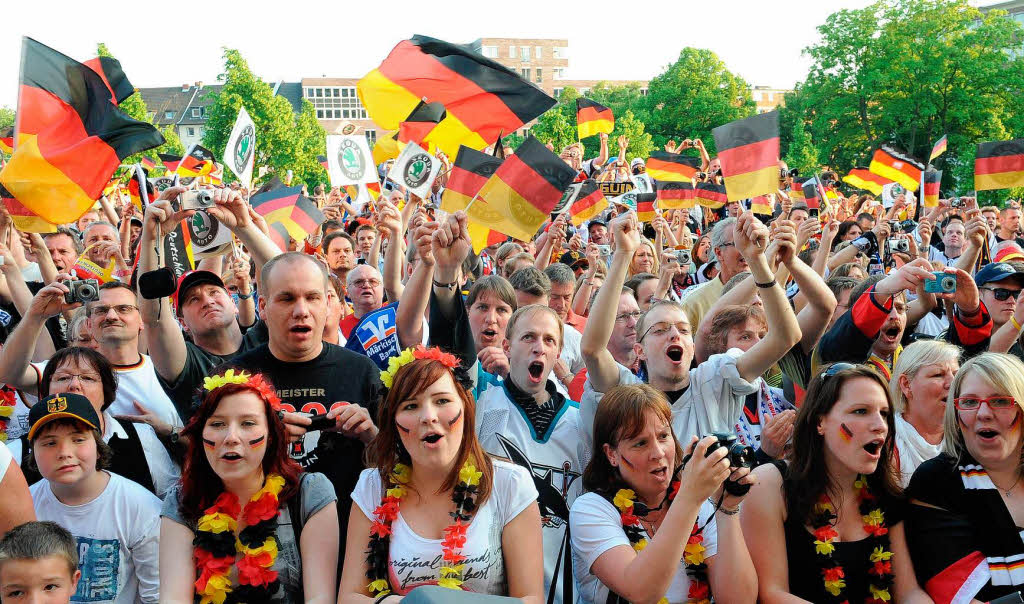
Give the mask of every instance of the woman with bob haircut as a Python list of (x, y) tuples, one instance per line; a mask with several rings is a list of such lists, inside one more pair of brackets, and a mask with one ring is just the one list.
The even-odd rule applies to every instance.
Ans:
[(182, 432), (188, 443), (180, 487), (173, 488), (163, 502), (160, 538), (160, 578), (161, 602), (224, 602), (334, 602), (335, 592), (339, 540), (335, 490), (327, 478), (320, 473), (304, 473), (288, 454), (288, 441), (283, 423), (278, 414), (280, 402), (271, 384), (262, 375), (230, 370), (205, 379), (203, 401)]
[(642, 237), (639, 244), (635, 250), (627, 272), (627, 279), (643, 273), (649, 273), (657, 276), (660, 269), (660, 264), (654, 243), (648, 239)]
[(613, 386), (599, 403), (594, 424), (595, 453), (583, 476), (586, 493), (575, 500), (569, 515), (575, 574), (580, 585), (581, 601), (596, 604), (624, 602), (684, 602), (716, 600), (722, 602), (753, 602), (757, 593), (757, 578), (736, 516), (743, 498), (722, 491), (726, 479), (750, 485), (749, 468), (731, 469), (725, 448), (710, 449), (718, 442), (714, 436), (691, 440), (686, 459), (671, 427), (671, 410), (664, 393), (646, 384)]
[(915, 580), (902, 522), (904, 513), (894, 456), (894, 423), (886, 382), (876, 370), (865, 365), (835, 363), (813, 378), (795, 420), (792, 451), (787, 460), (759, 466), (754, 472), (757, 481), (741, 514), (742, 529), (759, 577), (759, 602), (792, 602), (836, 603), (845, 602), (931, 602)]
[(1024, 524), (1024, 489), (1022, 485), (1022, 403), (1024, 399), (1024, 363), (1012, 355), (997, 353), (983, 353), (965, 362), (952, 381), (944, 416), (944, 435), (941, 455), (921, 464), (914, 474), (907, 490), (910, 506), (907, 522), (907, 534), (915, 567), (922, 583), (936, 602), (1020, 602), (1019, 593), (1024, 585), (1024, 569), (1020, 565), (1024, 552), (1020, 529)]
[(457, 358), (438, 349), (419, 346), (391, 359), (381, 378), (388, 391), (378, 411), (379, 433), (367, 450), (368, 464), (353, 491), (344, 564), (338, 602), (394, 602), (415, 587), (429, 584), (459, 590), (519, 598), (528, 603), (541, 604), (543, 591), (542, 539), (536, 487), (524, 468), (488, 457), (475, 436), (475, 403), (463, 384), (456, 379)]

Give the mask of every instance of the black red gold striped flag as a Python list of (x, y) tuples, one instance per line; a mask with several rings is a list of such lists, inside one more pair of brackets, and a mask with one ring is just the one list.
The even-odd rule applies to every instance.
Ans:
[(385, 130), (398, 130), (400, 125), (421, 101), (438, 102), (444, 105), (448, 116), (432, 131), (433, 142), (450, 157), (456, 155), (460, 144), (479, 150), (496, 141), (501, 132), (515, 132), (556, 104), (555, 100), (510, 69), (463, 46), (452, 44), (430, 37), (417, 35), (398, 44), (378, 67), (361, 79), (357, 86), (359, 97), (370, 118)]
[(816, 178), (812, 177), (807, 179), (801, 184), (804, 201), (808, 209), (820, 209), (821, 205), (821, 192)]
[(924, 172), (924, 186), (922, 199), (924, 207), (937, 207), (939, 203), (940, 191), (940, 185), (942, 174), (942, 170), (928, 170)]
[(656, 195), (659, 209), (664, 210), (687, 208), (691, 208), (696, 205), (694, 188), (691, 182), (667, 182), (655, 180), (654, 185)]
[(724, 206), (728, 200), (725, 186), (707, 182), (702, 182), (697, 184), (694, 192), (697, 203), (705, 207), (712, 209), (718, 209)]
[(162, 154), (161, 152), (158, 156), (166, 170), (170, 173), (175, 173), (182, 158), (179, 156), (168, 154)]
[(794, 179), (792, 184), (788, 193), (790, 200), (795, 204), (804, 202), (804, 196), (802, 188), (802, 184), (796, 179)]
[(291, 237), (288, 231), (282, 223), (278, 222), (268, 223), (268, 236), (282, 252), (286, 252), (290, 251), (290, 241)]
[(701, 164), (701, 159), (660, 151), (653, 151), (646, 162), (646, 172), (652, 179), (667, 182), (689, 182), (694, 178)]
[(909, 155), (893, 147), (887, 145), (883, 145), (875, 151), (869, 166), (869, 171), (898, 183), (908, 190), (915, 191), (919, 188), (921, 176), (925, 166), (920, 162)]
[(147, 170), (152, 170), (156, 165), (155, 161), (148, 157), (144, 156), (140, 160), (140, 164)]
[(980, 143), (977, 147), (975, 163), (975, 190), (990, 190), (1024, 186), (1024, 138), (1015, 140)]
[(23, 40), (18, 109), (15, 126), (16, 150), (0, 175), (0, 182), (27, 209), (49, 222), (57, 224), (73, 222), (91, 207), (123, 159), (130, 155), (164, 144), (163, 136), (150, 124), (134, 120), (119, 110), (105, 80), (94, 70), (26, 36)]
[(318, 155), (318, 161), (320, 164), (324, 169), (325, 170), (329, 170), (328, 165), (328, 158), (324, 155)]
[(430, 151), (429, 145), (434, 143), (429, 137), (440, 122), (444, 120), (447, 115), (444, 105), (438, 102), (428, 103), (421, 101), (399, 126), (397, 140), (403, 144), (414, 143)]
[(14, 227), (21, 232), (32, 233), (50, 233), (58, 231), (56, 225), (48, 222), (31, 212), (23, 205), (19, 202), (0, 184), (0, 199), (12, 219)]
[(487, 181), (497, 170), (502, 165), (503, 160), (486, 153), (469, 148), (465, 146), (461, 146), (452, 166), (441, 202), (441, 209), (450, 213), (465, 209)]
[(576, 171), (534, 137), (529, 135), (512, 156), (506, 159), (479, 191), (479, 198), (467, 212), (471, 221), (521, 240), (530, 241), (561, 198), (564, 191), (576, 178)]
[(13, 152), (14, 142), (14, 128), (11, 126), (4, 130), (0, 131), (0, 151), (10, 155)]
[(211, 151), (200, 145), (196, 144), (190, 148), (188, 152), (181, 160), (177, 167), (176, 173), (180, 176), (185, 177), (197, 177), (211, 174), (215, 169), (215, 156)]
[(726, 190), (729, 201), (738, 201), (777, 191), (779, 182), (779, 140), (778, 111), (771, 111), (712, 129), (721, 165)]
[(866, 190), (877, 196), (882, 194), (882, 189), (883, 185), (893, 182), (892, 180), (871, 172), (868, 168), (859, 167), (851, 170), (842, 180), (849, 185), (859, 189)]
[(117, 105), (121, 103), (136, 91), (124, 73), (119, 61), (111, 57), (97, 57), (84, 63), (100, 76)]
[(929, 162), (933, 160), (944, 152), (947, 148), (947, 135), (944, 134), (935, 144), (929, 156)]
[(576, 98), (578, 133), (578, 138), (584, 138), (602, 133), (610, 134), (614, 128), (614, 117), (611, 109), (583, 97)]
[(304, 239), (314, 231), (326, 219), (313, 201), (302, 195), (302, 186), (294, 187), (280, 187), (251, 197), (250, 204), (255, 212), (263, 216), (269, 226), (276, 223), (282, 225), (292, 238), (298, 241)]
[(771, 215), (773, 212), (773, 197), (770, 195), (761, 195), (763, 196), (758, 196), (751, 199), (751, 210), (754, 214), (767, 215)]
[(130, 199), (137, 210), (143, 213), (149, 204), (155, 191), (152, 185), (148, 180), (148, 175), (144, 168), (140, 166), (134, 166), (127, 186)]
[(657, 197), (655, 193), (638, 193), (636, 196), (636, 212), (638, 221), (642, 223), (648, 223), (652, 221), (657, 214), (658, 209), (657, 204)]
[(605, 210), (610, 205), (598, 183), (591, 178), (583, 182), (575, 200), (569, 208), (570, 220), (574, 226), (579, 227)]

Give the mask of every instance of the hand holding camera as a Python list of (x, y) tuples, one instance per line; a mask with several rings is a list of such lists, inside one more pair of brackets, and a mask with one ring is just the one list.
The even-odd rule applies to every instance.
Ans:
[[(27, 314), (43, 321), (62, 312), (76, 308), (87, 300), (80, 299), (81, 294), (89, 294), (88, 287), (85, 292), (79, 292), (79, 296), (73, 295), (71, 286), (77, 286), (83, 282), (75, 280), (68, 274), (63, 273), (58, 276), (56, 281), (40, 289), (32, 299)], [(91, 280), (94, 291), (98, 297), (98, 285), (95, 280)]]

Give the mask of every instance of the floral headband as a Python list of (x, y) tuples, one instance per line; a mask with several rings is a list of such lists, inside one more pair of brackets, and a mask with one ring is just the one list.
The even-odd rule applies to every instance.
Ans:
[(459, 360), (455, 355), (443, 352), (440, 348), (436, 347), (427, 348), (418, 344), (415, 348), (406, 348), (399, 356), (388, 358), (388, 369), (380, 371), (380, 378), (385, 387), (392, 388), (395, 376), (400, 368), (418, 359), (425, 359), (438, 361), (448, 368), (453, 370), (459, 366)]
[(269, 404), (274, 411), (281, 411), (281, 402), (274, 389), (261, 374), (251, 375), (244, 371), (236, 372), (232, 369), (228, 369), (223, 374), (205, 377), (203, 386), (206, 391), (211, 392), (221, 387), (231, 384), (244, 385), (254, 391)]

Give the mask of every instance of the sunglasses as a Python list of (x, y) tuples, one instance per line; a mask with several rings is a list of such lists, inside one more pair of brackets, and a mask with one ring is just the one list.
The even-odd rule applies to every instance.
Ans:
[(982, 289), (992, 291), (995, 299), (999, 301), (1004, 301), (1012, 297), (1015, 301), (1020, 294), (1022, 290), (1014, 290), (1003, 288), (997, 288), (982, 287), (978, 289)]
[(844, 362), (838, 362), (831, 365), (823, 372), (822, 377), (823, 381), (836, 375), (840, 372), (856, 368), (858, 365)]
[(975, 411), (979, 409), (982, 403), (987, 403), (990, 408), (994, 410), (1003, 410), (1011, 408), (1017, 404), (1013, 396), (997, 395), (986, 398), (972, 397), (959, 397), (954, 399), (955, 408), (960, 411)]

